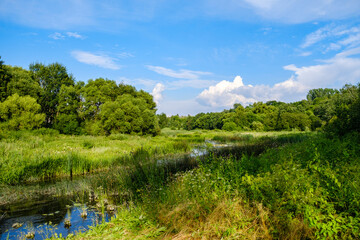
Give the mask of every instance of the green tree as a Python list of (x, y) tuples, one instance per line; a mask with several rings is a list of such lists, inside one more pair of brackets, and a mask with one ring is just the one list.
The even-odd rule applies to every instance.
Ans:
[(309, 90), (309, 91), (306, 98), (307, 98), (308, 101), (312, 101), (316, 99), (317, 98), (324, 98), (324, 97), (328, 98), (332, 96), (337, 93), (338, 93), (338, 90), (327, 88), (319, 88), (317, 89), (313, 89)]
[(32, 77), (31, 72), (20, 67), (17, 67), (7, 66), (9, 72), (11, 76), (11, 80), (8, 82), (7, 87), (7, 95), (10, 96), (16, 93), (20, 96), (24, 96), (28, 95), (36, 99), (37, 100), (39, 100), (42, 90), (38, 82), (33, 78)]
[(160, 128), (164, 128), (167, 127), (168, 121), (168, 119), (165, 113), (162, 113), (158, 115), (158, 120), (159, 126)]
[(182, 120), (178, 114), (176, 115), (172, 115), (168, 120), (168, 124), (171, 129), (178, 129), (182, 128)]
[(339, 93), (335, 95), (333, 99), (335, 108), (334, 115), (329, 121), (325, 127), (326, 132), (333, 134), (339, 135), (341, 136), (353, 131), (357, 131), (359, 128), (359, 114), (358, 112), (359, 108), (358, 103), (359, 105), (359, 99), (360, 95), (359, 91), (359, 87), (351, 85), (345, 85), (340, 91)]
[(59, 100), (59, 93), (62, 85), (69, 86), (74, 86), (74, 79), (72, 75), (67, 73), (67, 69), (62, 65), (58, 63), (54, 63), (46, 66), (40, 63), (36, 63), (34, 64), (30, 64), (29, 68), (33, 75), (33, 77), (39, 84), (42, 89), (42, 91), (40, 99), (40, 103), (42, 108), (42, 112), (46, 114), (45, 125), (51, 127), (54, 123), (56, 113)]
[(37, 103), (35, 99), (29, 96), (20, 97), (17, 93), (7, 98), (4, 102), (0, 103), (0, 117), (1, 125), (6, 128), (10, 130), (31, 129), (39, 127), (45, 119), (45, 114), (40, 113), (41, 106)]
[(100, 106), (105, 103), (109, 101), (115, 101), (120, 94), (120, 90), (115, 81), (101, 78), (98, 78), (94, 80), (90, 79), (86, 85), (81, 89), (81, 94), (84, 99), (83, 105), (81, 108), (81, 113), (80, 115), (83, 120), (92, 120), (96, 119), (100, 110)]
[(74, 86), (68, 86), (62, 85), (59, 94), (59, 103), (57, 107), (57, 114), (55, 119), (54, 128), (65, 134), (78, 134), (81, 132), (80, 123), (80, 119), (78, 116), (78, 110), (80, 106), (80, 95), (81, 83)]
[(8, 96), (7, 91), (7, 86), (11, 79), (11, 76), (5, 64), (4, 66), (4, 61), (1, 60), (1, 55), (0, 58), (0, 102), (4, 101)]
[(136, 98), (128, 94), (120, 96), (114, 101), (109, 101), (103, 104), (100, 108), (101, 110), (99, 115), (100, 119), (99, 118), (100, 125), (98, 125), (105, 134), (108, 134), (116, 132), (123, 133), (127, 133), (150, 134), (155, 135), (159, 133), (159, 129), (157, 120), (154, 109), (149, 109), (145, 99), (141, 98)]
[(248, 115), (245, 109), (242, 105), (238, 104), (235, 110), (234, 120), (233, 120), (236, 124), (238, 126), (242, 129), (247, 128), (249, 126)]
[(229, 131), (233, 131), (237, 129), (237, 125), (233, 122), (232, 121), (228, 121), (224, 123), (222, 127), (222, 130)]

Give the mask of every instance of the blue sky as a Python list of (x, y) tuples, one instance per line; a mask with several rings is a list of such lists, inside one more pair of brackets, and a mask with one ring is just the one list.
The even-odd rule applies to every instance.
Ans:
[(360, 0), (200, 0), (196, 1), (182, 0), (133, 0), (129, 1), (59, 0), (0, 0), (0, 55), (6, 64), (28, 68), (30, 63), (39, 62), (46, 64), (58, 62), (66, 66), (69, 72), (73, 74), (77, 81), (85, 81), (101, 77), (133, 85), (138, 89), (143, 89), (151, 93), (158, 104), (158, 113), (186, 115), (228, 109), (235, 103), (246, 105), (259, 101), (276, 100), (290, 102), (304, 99), (309, 89), (322, 87), (341, 88), (345, 83), (355, 84), (360, 82)]

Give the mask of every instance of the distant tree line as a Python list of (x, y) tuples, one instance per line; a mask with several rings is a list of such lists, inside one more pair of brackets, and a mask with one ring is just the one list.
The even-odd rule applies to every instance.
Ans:
[(176, 115), (168, 117), (163, 113), (158, 115), (159, 123), (161, 128), (167, 127), (175, 129), (185, 129), (189, 130), (198, 129), (220, 129), (230, 131), (272, 131), (291, 130), (296, 129), (302, 131), (323, 129), (330, 133), (334, 133), (341, 135), (354, 130), (360, 133), (360, 86), (346, 85), (340, 90), (325, 88), (313, 89), (308, 92), (306, 100), (290, 103), (278, 102), (280, 101), (257, 102), (245, 107), (240, 104), (234, 104), (233, 108), (221, 112), (201, 113), (194, 116), (183, 116)]
[(156, 135), (160, 133), (156, 111), (156, 105), (151, 94), (142, 90), (138, 91), (135, 87), (110, 80), (101, 78), (91, 79), (86, 83), (80, 81), (76, 82), (73, 76), (67, 72), (66, 67), (58, 63), (46, 65), (39, 63), (30, 64), (29, 70), (4, 64), (0, 57), (0, 130), (9, 130), (32, 129), (42, 127), (55, 129), (64, 134), (82, 134), (105, 135), (113, 133), (140, 134), (149, 134)]
[(286, 103), (277, 101), (257, 102), (245, 107), (240, 104), (234, 104), (233, 108), (221, 112), (201, 113), (194, 116), (182, 116), (176, 115), (169, 117), (163, 113), (156, 116), (156, 105), (151, 94), (141, 90), (137, 91), (135, 87), (103, 78), (91, 79), (86, 83), (80, 81), (76, 82), (73, 76), (67, 72), (66, 67), (58, 63), (46, 65), (39, 63), (30, 64), (29, 70), (4, 64), (0, 56), (0, 130), (8, 130), (31, 129), (43, 127), (55, 129), (64, 134), (77, 134), (108, 135), (112, 133), (141, 134), (147, 134), (156, 135), (160, 133), (160, 128), (184, 129), (188, 130), (199, 129), (220, 129), (228, 131), (276, 131), (296, 129), (302, 131), (323, 129), (332, 134), (342, 135), (354, 130), (360, 132), (360, 86), (346, 85), (340, 90), (325, 88), (313, 89), (308, 92), (306, 100), (290, 103)]

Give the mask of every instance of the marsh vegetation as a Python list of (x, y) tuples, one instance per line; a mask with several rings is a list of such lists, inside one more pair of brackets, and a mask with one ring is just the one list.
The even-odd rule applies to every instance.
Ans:
[[(31, 64), (29, 70), (5, 65), (0, 61), (0, 214), (1, 238), (6, 239), (6, 233), (28, 230), (16, 236), (42, 238), (34, 228), (42, 224), (49, 225), (50, 217), (39, 223), (10, 222), (16, 212), (30, 212), (29, 208), (54, 201), (60, 208), (41, 213), (46, 216), (59, 214), (58, 224), (76, 234), (62, 233), (39, 227), (46, 237), (77, 239), (303, 239), (359, 239), (360, 233), (360, 135), (360, 86), (345, 85), (342, 89), (311, 89), (306, 100), (293, 103), (285, 103), (274, 101), (255, 103), (245, 107), (235, 103), (233, 108), (216, 113), (201, 113), (194, 116), (176, 116), (156, 115), (156, 105), (150, 94), (126, 84), (100, 78), (83, 83), (75, 81), (62, 64)], [(73, 219), (77, 218), (84, 222), (92, 219), (93, 212), (86, 210), (93, 205), (101, 217), (106, 217), (105, 211), (115, 216), (107, 221), (97, 221), (89, 231), (79, 232)], [(72, 204), (58, 203), (61, 198)], [(32, 219), (37, 213), (32, 215), (22, 216)]]

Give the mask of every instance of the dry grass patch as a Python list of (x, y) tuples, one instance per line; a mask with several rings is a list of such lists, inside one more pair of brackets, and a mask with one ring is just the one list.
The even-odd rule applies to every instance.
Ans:
[(202, 206), (196, 203), (185, 203), (177, 206), (170, 211), (165, 208), (164, 211), (160, 212), (159, 218), (161, 223), (168, 226), (168, 230), (166, 234), (164, 234), (163, 239), (249, 239), (271, 239), (268, 227), (268, 222), (269, 212), (259, 204), (252, 206), (239, 199), (230, 200), (226, 199), (216, 204), (213, 209), (206, 209)]

